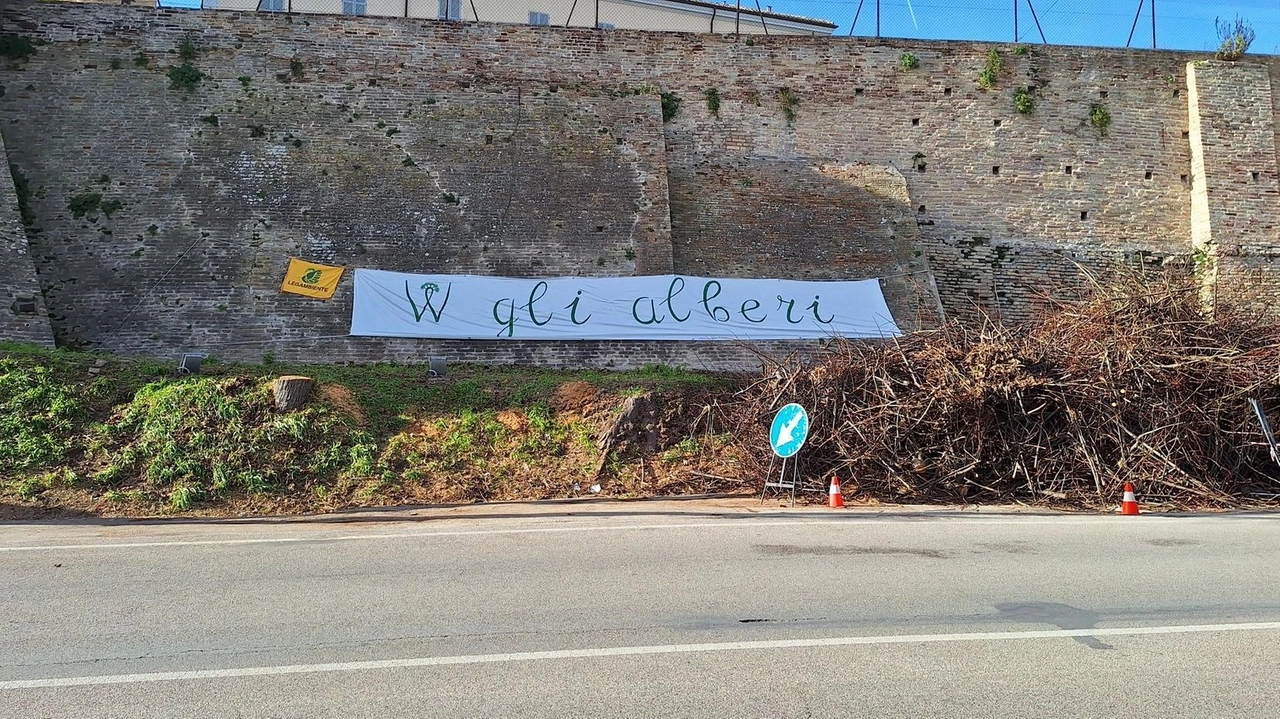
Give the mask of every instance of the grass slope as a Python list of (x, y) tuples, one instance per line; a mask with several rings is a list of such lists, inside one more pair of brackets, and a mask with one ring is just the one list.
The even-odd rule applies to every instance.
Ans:
[[(664, 432), (663, 452), (650, 467), (631, 465), (619, 451), (606, 456), (600, 477), (598, 439), (626, 396), (648, 391), (676, 409), (681, 397), (712, 391), (726, 380), (662, 367), (623, 373), (561, 372), (515, 368), (458, 367), (447, 380), (429, 381), (417, 366), (299, 366), (206, 364), (204, 375), (178, 378), (162, 363), (0, 344), (0, 506), (70, 510), (107, 515), (184, 514), (253, 514), (331, 510), (350, 506), (565, 497), (586, 493), (598, 481), (607, 495), (658, 494), (708, 490), (708, 484), (685, 471), (694, 466), (725, 471), (718, 461), (703, 458), (701, 448), (727, 448), (727, 438)], [(269, 383), (283, 373), (315, 377), (318, 389), (306, 408), (289, 414), (275, 410)]]

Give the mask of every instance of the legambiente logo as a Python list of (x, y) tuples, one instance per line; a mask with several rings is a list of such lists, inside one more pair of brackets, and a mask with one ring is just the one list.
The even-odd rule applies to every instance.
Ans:
[(318, 283), (322, 276), (322, 271), (317, 268), (309, 268), (303, 275), (301, 279), (302, 283), (314, 285)]

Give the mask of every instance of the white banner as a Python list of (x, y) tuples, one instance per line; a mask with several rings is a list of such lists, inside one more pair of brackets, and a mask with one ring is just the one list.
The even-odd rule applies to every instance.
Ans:
[(428, 275), (359, 269), (355, 270), (351, 335), (458, 339), (577, 340), (789, 340), (841, 336), (849, 338), (881, 338), (899, 335), (877, 280), (845, 281), (808, 281), (765, 279), (713, 279), (675, 275), (624, 277), (507, 278), (467, 275)]

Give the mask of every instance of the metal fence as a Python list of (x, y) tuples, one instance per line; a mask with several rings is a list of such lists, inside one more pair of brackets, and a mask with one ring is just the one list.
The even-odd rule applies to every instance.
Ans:
[(1221, 3), (1186, 0), (851, 0), (756, 0), (717, 2), (710, 0), (157, 0), (159, 6), (249, 11), (410, 17), (465, 22), (490, 22), (614, 29), (745, 34), (866, 36), (947, 40), (965, 40), (1213, 51), (1223, 42), (1220, 27), (1241, 18), (1255, 34), (1252, 53), (1280, 54), (1280, 0), (1237, 0)]

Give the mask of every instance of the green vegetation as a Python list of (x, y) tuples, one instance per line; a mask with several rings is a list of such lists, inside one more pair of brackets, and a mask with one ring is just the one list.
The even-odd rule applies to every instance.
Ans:
[(241, 84), (243, 88), (247, 90), (250, 86), (252, 82), (252, 78), (248, 76), (241, 76), (237, 78)]
[(1024, 56), (1029, 54), (1029, 46), (1025, 44), (1018, 44), (1013, 48), (1012, 53), (1017, 56)]
[(660, 92), (662, 117), (664, 123), (674, 119), (678, 113), (680, 105), (682, 101), (680, 97), (674, 93), (670, 92)]
[(216, 114), (212, 114), (210, 115), (201, 117), (200, 120), (205, 123), (211, 125), (215, 127), (219, 127), (219, 120)]
[(118, 70), (122, 68), (123, 64), (121, 60), (117, 58), (114, 58), (110, 61), (109, 66), (111, 70)]
[(1013, 98), (1016, 111), (1021, 114), (1029, 114), (1034, 111), (1035, 103), (1034, 98), (1029, 88), (1018, 88), (1015, 92)]
[(1250, 23), (1237, 16), (1233, 22), (1220, 22), (1220, 18), (1215, 18), (1215, 29), (1220, 40), (1220, 45), (1216, 55), (1217, 59), (1232, 61), (1242, 59), (1255, 39), (1256, 34)]
[(171, 88), (188, 93), (192, 93), (205, 76), (201, 71), (188, 62), (182, 65), (171, 67), (168, 73)]
[(87, 215), (100, 213), (109, 218), (116, 212), (124, 207), (124, 203), (116, 200), (104, 200), (101, 193), (93, 192), (82, 192), (68, 198), (68, 208), (76, 219), (82, 219)]
[(1107, 133), (1112, 119), (1109, 110), (1103, 105), (1096, 103), (1090, 105), (1089, 115), (1090, 123), (1099, 130), (1100, 135), (1105, 136)]
[(66, 459), (72, 451), (77, 435), (85, 429), (86, 413), (96, 401), (110, 394), (109, 381), (96, 378), (86, 382), (77, 377), (77, 363), (66, 361), (60, 353), (32, 354), (13, 354), (6, 352), (0, 359), (0, 466), (18, 470), (47, 467)]
[(720, 118), (721, 98), (717, 88), (709, 88), (703, 91), (707, 108), (712, 117)]
[(289, 70), (292, 77), (297, 78), (301, 78), (305, 69), (305, 65), (298, 59), (294, 58), (289, 62)]
[(35, 53), (35, 44), (28, 38), (23, 36), (9, 35), (4, 36), (0, 36), (0, 55), (9, 59), (15, 62), (22, 62)]
[[(160, 512), (214, 511), (224, 506), (293, 508), (401, 501), (464, 501), (573, 494), (572, 483), (590, 478), (600, 458), (594, 440), (622, 396), (640, 391), (671, 392), (710, 389), (722, 382), (714, 377), (660, 367), (622, 373), (552, 371), (518, 368), (453, 367), (449, 379), (428, 383), (420, 366), (291, 366), (265, 361), (261, 366), (206, 363), (203, 375), (177, 377), (171, 364), (147, 360), (101, 360), (101, 356), (4, 344), (0, 346), (0, 503), (19, 501), (47, 506), (119, 507), (109, 511)], [(282, 413), (274, 407), (270, 380), (282, 374), (304, 374), (317, 380), (317, 389), (303, 410)]]
[(450, 192), (445, 192), (441, 194), (441, 199), (444, 203), (457, 205), (460, 204), (460, 199), (454, 194)]
[(191, 62), (197, 57), (198, 51), (193, 39), (188, 37), (183, 39), (177, 47), (177, 52), (180, 58), (185, 62)]
[(789, 125), (793, 124), (798, 117), (799, 97), (788, 87), (783, 87), (778, 90), (778, 97), (784, 117)]
[(916, 55), (907, 51), (901, 55), (899, 63), (900, 69), (907, 71), (917, 69), (919, 66), (919, 61)]
[(978, 79), (978, 83), (981, 88), (985, 90), (990, 90), (996, 87), (1000, 74), (1004, 68), (1002, 57), (998, 51), (993, 48), (988, 52), (986, 60), (986, 65), (979, 75)]
[(149, 63), (149, 59), (144, 53), (140, 52), (135, 57), (133, 61), (135, 66), (142, 68), (148, 67)]
[(16, 164), (10, 163), (9, 167), (15, 188), (20, 216), (23, 223), (27, 228), (33, 228), (36, 220), (33, 208), (30, 203), (33, 196), (29, 181), (25, 175)]

